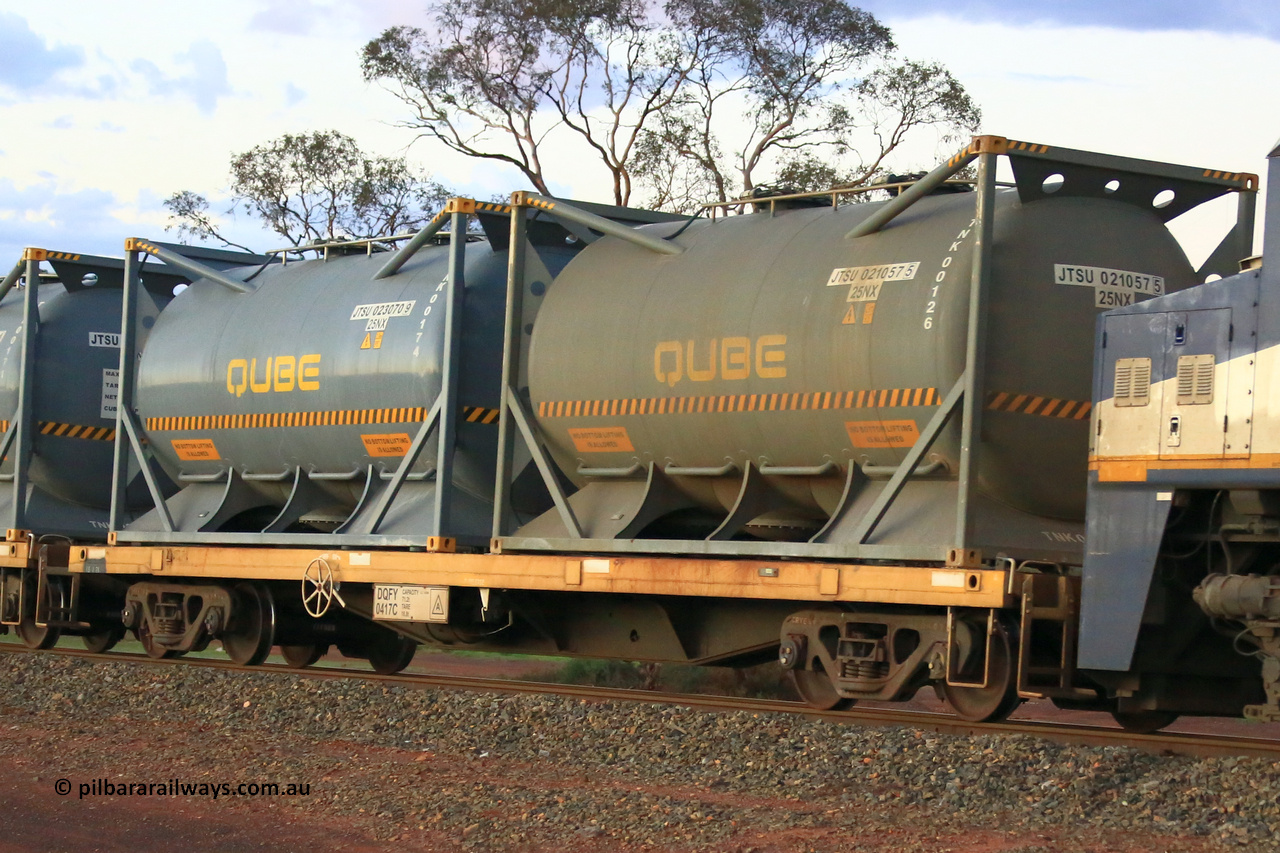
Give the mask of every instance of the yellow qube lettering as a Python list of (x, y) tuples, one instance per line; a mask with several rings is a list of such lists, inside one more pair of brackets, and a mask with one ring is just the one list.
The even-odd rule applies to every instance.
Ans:
[(275, 360), (275, 365), (273, 390), (277, 392), (285, 392), (292, 391), (295, 386), (296, 360), (293, 356), (278, 356)]
[(750, 374), (750, 356), (751, 344), (749, 338), (743, 337), (726, 337), (721, 343), (721, 377), (727, 380), (736, 380), (747, 379)]
[(298, 389), (304, 391), (314, 391), (319, 390), (319, 365), (321, 358), (320, 354), (303, 355), (299, 360), (299, 366)]
[(244, 359), (234, 359), (229, 362), (227, 370), (227, 387), (228, 393), (238, 397), (246, 391), (248, 386), (248, 362)]
[(687, 342), (688, 356), (688, 376), (693, 381), (710, 381), (715, 379), (717, 374), (716, 358), (717, 340), (712, 338), (709, 345), (709, 353), (707, 357), (707, 367), (703, 369), (696, 369), (695, 348), (696, 341), (691, 340)]
[(250, 359), (249, 381), (250, 389), (256, 393), (265, 393), (271, 390), (271, 374), (273, 358), (268, 358), (265, 363), (265, 367), (262, 383), (257, 382), (257, 359)]
[(785, 335), (765, 335), (756, 340), (756, 374), (762, 378), (786, 378), (786, 367), (781, 365), (785, 360), (786, 354), (784, 349), (787, 339)]
[(654, 353), (654, 370), (657, 381), (673, 386), (683, 378), (683, 349), (679, 341), (663, 341), (656, 345)]
[(733, 336), (720, 339), (679, 341), (671, 340), (658, 342), (654, 349), (654, 376), (657, 381), (672, 387), (686, 379), (697, 383), (718, 379), (733, 381), (749, 379), (754, 371), (755, 377), (767, 379), (783, 378), (788, 374), (785, 365), (787, 336), (780, 334), (772, 334), (753, 339), (745, 336)]
[(319, 386), (321, 354), (308, 354), (298, 357), (283, 355), (269, 357), (262, 361), (261, 369), (257, 358), (246, 359), (240, 358), (229, 360), (226, 373), (226, 387), (229, 394), (239, 397), (247, 391), (257, 393), (303, 391), (317, 391)]

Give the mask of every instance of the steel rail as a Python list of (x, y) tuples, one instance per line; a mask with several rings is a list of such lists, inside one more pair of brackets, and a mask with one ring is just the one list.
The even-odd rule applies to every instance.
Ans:
[(1172, 732), (1137, 734), (1117, 728), (1037, 721), (970, 722), (951, 715), (925, 711), (856, 707), (841, 711), (819, 711), (797, 701), (746, 698), (703, 694), (671, 693), (651, 690), (603, 687), (478, 677), (404, 673), (388, 675), (338, 666), (316, 666), (300, 669), (281, 664), (242, 666), (230, 661), (202, 658), (152, 658), (142, 653), (94, 653), (73, 649), (32, 650), (14, 642), (0, 642), (0, 655), (35, 652), (95, 662), (190, 666), (233, 672), (282, 675), (324, 680), (355, 679), (419, 688), (532, 695), (548, 695), (592, 701), (616, 701), (679, 706), (706, 712), (743, 712), (788, 714), (840, 724), (907, 727), (943, 734), (973, 736), (998, 735), (1027, 735), (1069, 745), (1126, 747), (1157, 754), (1202, 757), (1260, 757), (1280, 761), (1280, 740)]

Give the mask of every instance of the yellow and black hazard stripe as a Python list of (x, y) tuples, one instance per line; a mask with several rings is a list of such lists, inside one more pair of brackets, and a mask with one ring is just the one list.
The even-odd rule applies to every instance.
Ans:
[[(114, 428), (72, 424), (56, 422), (36, 421), (36, 428), (40, 435), (50, 435), (58, 437), (100, 441), (113, 441), (116, 433)], [(10, 425), (10, 421), (4, 420), (0, 422), (0, 434), (8, 431)]]
[(492, 424), (496, 423), (500, 415), (500, 410), (480, 407), (463, 407), (463, 418), (468, 422), (473, 423)]
[(1083, 420), (1090, 414), (1093, 403), (1088, 401), (1075, 401), (1028, 394), (1016, 394), (1009, 392), (992, 392), (987, 395), (987, 410), (1064, 419)]
[(470, 198), (462, 197), (455, 197), (447, 201), (441, 211), (433, 218), (432, 223), (442, 220), (452, 213), (470, 214), (478, 212), (506, 214), (510, 213), (511, 208), (507, 205), (502, 203), (478, 201)]
[(1046, 145), (1019, 141), (991, 135), (974, 136), (970, 143), (946, 161), (949, 167), (955, 167), (971, 155), (986, 154), (1003, 155), (1015, 152), (1020, 152), (1026, 154), (1043, 155), (1049, 152), (1050, 148)]
[(724, 395), (544, 401), (538, 403), (538, 418), (717, 413), (873, 408), (887, 408), (937, 405), (941, 400), (935, 388), (897, 388), (854, 391)]
[(1007, 152), (1014, 152), (1016, 151), (1034, 154), (1046, 154), (1049, 150), (1049, 146), (1045, 145), (1013, 140), (1007, 140), (1005, 148)]
[(1238, 184), (1248, 189), (1257, 189), (1259, 180), (1257, 175), (1249, 173), (1235, 173), (1206, 169), (1203, 172), (1203, 177), (1226, 181)]
[(523, 204), (536, 208), (550, 211), (554, 209), (556, 205), (553, 201), (542, 199), (530, 198), (526, 196), (523, 200)]
[[(422, 407), (395, 408), (247, 414), (168, 417), (156, 417), (145, 419), (146, 431), (191, 431), (237, 429), (411, 423), (426, 421), (430, 409)], [(493, 424), (498, 420), (498, 409), (464, 406), (462, 410), (463, 419), (472, 423)]]
[(69, 438), (103, 441), (114, 441), (116, 429), (112, 428), (39, 421), (36, 426), (40, 434)]

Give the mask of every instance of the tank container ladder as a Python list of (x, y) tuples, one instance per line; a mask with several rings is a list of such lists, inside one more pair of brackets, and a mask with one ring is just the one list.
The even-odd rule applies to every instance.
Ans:
[(1061, 698), (1084, 699), (1096, 698), (1096, 691), (1075, 687), (1075, 666), (1079, 621), (1081, 577), (1065, 574), (1065, 567), (1025, 564), (1018, 569), (1022, 579), (1017, 681), (1018, 694), (1026, 698)]

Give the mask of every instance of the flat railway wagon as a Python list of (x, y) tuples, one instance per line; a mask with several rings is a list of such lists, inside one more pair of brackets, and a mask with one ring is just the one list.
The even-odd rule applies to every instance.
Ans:
[[(965, 719), (999, 719), (1028, 696), (1112, 713), (1126, 728), (1152, 730), (1185, 713), (1275, 717), (1280, 709), (1279, 603), (1270, 578), (1280, 521), (1265, 420), (1267, 268), (1251, 257), (1256, 176), (1128, 159), (984, 136), (919, 180), (892, 185), (889, 201), (853, 203), (863, 190), (776, 196), (710, 207), (694, 219), (514, 193), (508, 206), (458, 199), (416, 236), (315, 246), (318, 256), (223, 270), (146, 239), (127, 240), (121, 297), (116, 421), (109, 480), (109, 534), (50, 540), (33, 524), (14, 523), (0, 554), (0, 620), (37, 647), (73, 633), (104, 649), (130, 629), (153, 656), (176, 656), (218, 641), (237, 663), (258, 664), (277, 646), (293, 666), (308, 666), (333, 647), (389, 673), (406, 666), (418, 645), (737, 666), (777, 658), (813, 707), (906, 699), (931, 686)], [(1194, 270), (1165, 225), (1171, 218), (1227, 193), (1237, 196), (1237, 222), (1202, 268)], [(142, 332), (143, 261), (154, 256), (192, 281)], [(1280, 209), (1268, 218), (1268, 243), (1280, 240)], [(1014, 181), (996, 182), (997, 158), (1007, 158)], [(977, 181), (952, 180), (976, 163)]]

